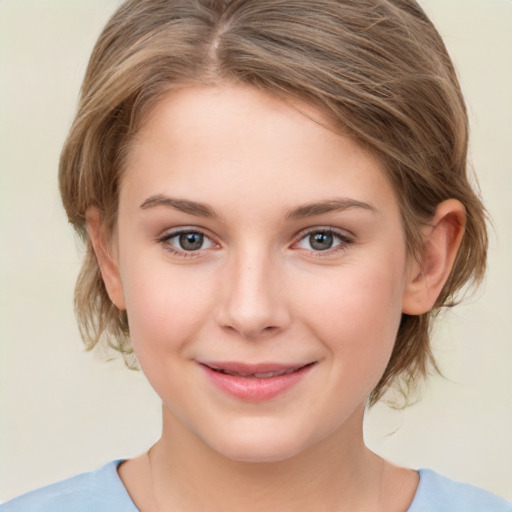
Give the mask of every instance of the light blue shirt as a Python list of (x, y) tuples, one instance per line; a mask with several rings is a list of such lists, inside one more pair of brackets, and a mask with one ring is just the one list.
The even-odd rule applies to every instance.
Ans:
[[(139, 512), (132, 501), (117, 472), (117, 467), (121, 461), (113, 461), (96, 471), (85, 473), (52, 485), (33, 491), (0, 505), (0, 512)], [(414, 498), (407, 512), (512, 512), (512, 503), (483, 490), (470, 485), (454, 482), (428, 469), (419, 469), (420, 482)]]

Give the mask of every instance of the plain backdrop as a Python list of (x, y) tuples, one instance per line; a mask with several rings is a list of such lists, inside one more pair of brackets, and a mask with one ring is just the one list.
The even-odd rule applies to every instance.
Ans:
[[(0, 501), (42, 485), (84, 471), (94, 469), (111, 459), (130, 457), (147, 449), (160, 433), (160, 402), (140, 373), (127, 371), (119, 361), (104, 362), (97, 354), (84, 352), (71, 308), (74, 284), (82, 250), (66, 220), (59, 199), (56, 176), (59, 152), (74, 112), (78, 91), (90, 51), (105, 21), (119, 3), (115, 0), (0, 0), (0, 387), (0, 419), (1, 441), (0, 470)], [(425, 0), (421, 3), (438, 27), (456, 63), (470, 110), (472, 130), (471, 155), (479, 176), (482, 192), (494, 221), (488, 276), (482, 290), (446, 316), (435, 334), (435, 349), (446, 378), (431, 378), (419, 404), (400, 412), (379, 405), (367, 415), (366, 433), (368, 444), (380, 454), (398, 463), (414, 467), (430, 467), (453, 478), (470, 482), (512, 499), (512, 335), (509, 328), (512, 307), (512, 0)]]

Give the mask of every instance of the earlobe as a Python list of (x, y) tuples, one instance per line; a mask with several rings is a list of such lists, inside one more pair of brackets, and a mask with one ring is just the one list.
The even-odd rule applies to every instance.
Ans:
[(90, 207), (86, 213), (87, 232), (94, 250), (106, 289), (110, 299), (118, 309), (122, 310), (126, 309), (121, 279), (119, 271), (118, 263), (112, 255), (103, 226), (101, 213), (97, 207)]
[(463, 235), (466, 216), (464, 207), (461, 202), (452, 198), (439, 204), (431, 222), (425, 230), (424, 243), (425, 250), (421, 262), (415, 262), (411, 267), (403, 297), (402, 312), (411, 315), (418, 315), (428, 312), (434, 305), (452, 270)]

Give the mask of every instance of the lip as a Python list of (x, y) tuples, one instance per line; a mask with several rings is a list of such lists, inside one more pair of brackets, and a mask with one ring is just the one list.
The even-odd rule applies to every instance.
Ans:
[(285, 392), (300, 382), (317, 362), (297, 364), (263, 363), (259, 364), (251, 364), (239, 362), (218, 362), (202, 361), (198, 363), (209, 379), (218, 389), (231, 396), (247, 401), (258, 402), (270, 400)]

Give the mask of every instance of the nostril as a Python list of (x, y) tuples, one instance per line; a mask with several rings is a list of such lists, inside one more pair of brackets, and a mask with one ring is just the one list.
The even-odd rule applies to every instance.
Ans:
[(224, 325), (224, 329), (234, 334), (236, 333), (244, 337), (249, 338), (254, 338), (271, 336), (279, 331), (281, 327), (272, 325), (260, 328), (256, 328), (252, 329), (248, 328), (238, 327), (235, 325)]

